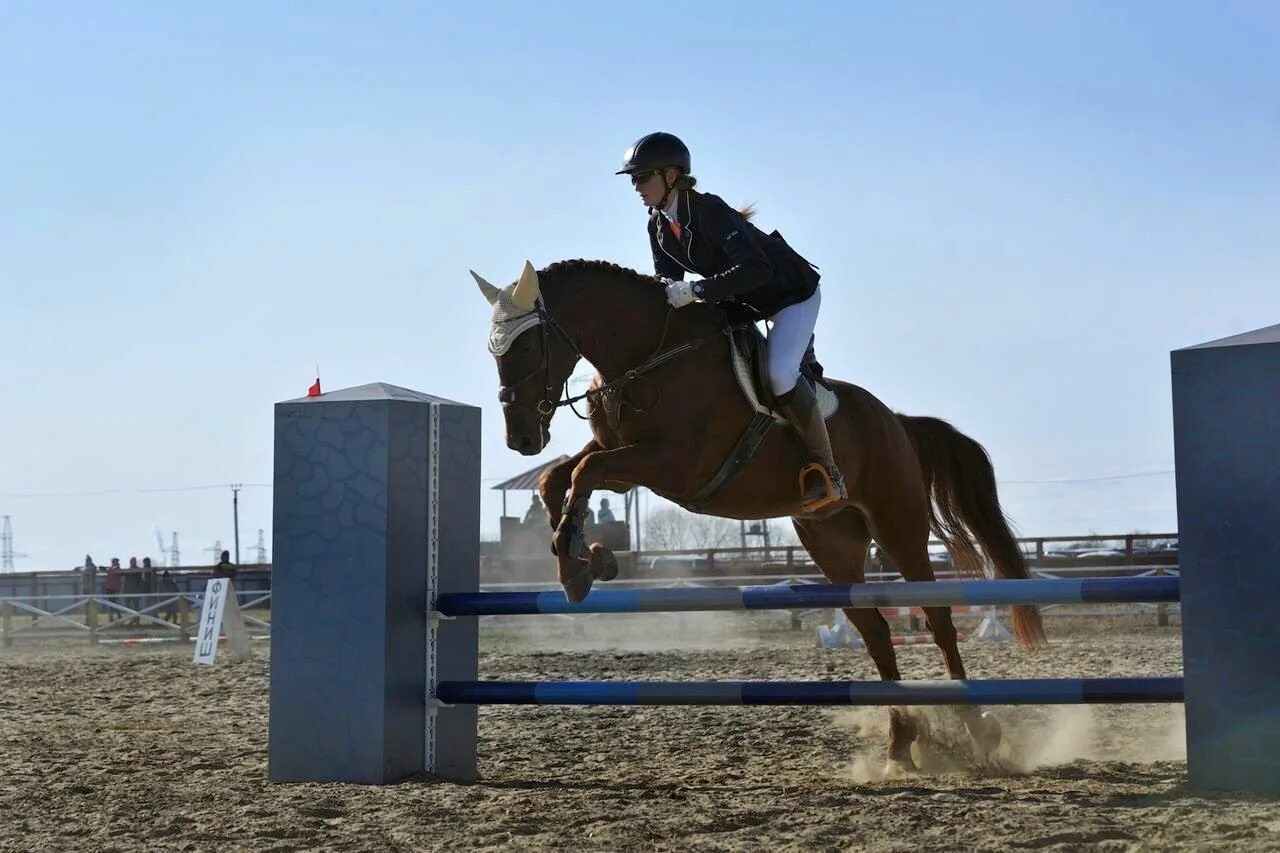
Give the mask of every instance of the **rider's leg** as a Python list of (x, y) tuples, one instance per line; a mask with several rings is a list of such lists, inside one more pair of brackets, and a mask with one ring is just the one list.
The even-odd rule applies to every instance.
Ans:
[(822, 466), (828, 477), (808, 476), (803, 483), (802, 508), (815, 509), (831, 501), (847, 499), (847, 491), (841, 474), (835, 462), (828, 434), (813, 389), (807, 381), (799, 381), (801, 362), (809, 345), (821, 303), (821, 292), (818, 288), (809, 299), (783, 309), (774, 316), (768, 338), (768, 369), (771, 386), (780, 409), (801, 438), (811, 462)]

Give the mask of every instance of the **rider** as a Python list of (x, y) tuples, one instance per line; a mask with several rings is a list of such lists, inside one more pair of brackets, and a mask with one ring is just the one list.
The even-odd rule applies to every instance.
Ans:
[[(792, 249), (776, 230), (767, 235), (717, 196), (696, 191), (689, 150), (677, 136), (659, 131), (640, 137), (626, 153), (620, 174), (626, 174), (650, 212), (648, 230), (657, 276), (665, 281), (668, 303), (677, 309), (693, 302), (734, 303), (736, 313), (754, 321), (765, 319), (772, 321), (768, 337), (768, 375), (778, 405), (801, 439), (812, 463), (802, 473), (802, 506), (807, 512), (848, 497), (844, 481), (835, 463), (827, 431), (812, 385), (800, 380), (800, 366), (811, 339), (822, 298), (817, 270)], [(683, 282), (686, 271), (702, 276), (699, 281)]]

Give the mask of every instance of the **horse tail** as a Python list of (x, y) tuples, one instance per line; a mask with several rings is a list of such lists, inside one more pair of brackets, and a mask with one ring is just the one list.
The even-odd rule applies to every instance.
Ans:
[[(994, 472), (989, 456), (983, 446), (942, 419), (897, 414), (916, 451), (930, 503), (930, 529), (946, 545), (960, 576), (983, 578), (989, 565), (1000, 579), (1028, 579), (1030, 575), (1023, 553), (999, 504)], [(1015, 636), (1022, 645), (1029, 648), (1048, 644), (1041, 617), (1035, 605), (1017, 605), (1012, 607)]]

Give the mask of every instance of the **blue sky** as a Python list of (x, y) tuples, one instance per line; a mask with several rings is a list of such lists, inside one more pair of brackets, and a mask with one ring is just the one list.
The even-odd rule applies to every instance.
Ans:
[[(606, 3), (474, 4), (6, 4), (0, 14), (0, 162), (5, 163), (0, 232), (0, 514), (12, 514), (23, 569), (155, 552), (152, 525), (181, 533), (186, 558), (231, 533), (229, 490), (146, 491), (236, 482), (270, 483), (272, 403), (303, 394), (318, 363), (327, 389), (383, 380), (484, 407), (484, 478), (494, 482), (532, 464), (504, 448), (493, 364), (484, 347), (488, 310), (465, 271), (510, 282), (525, 259), (603, 258), (650, 271), (643, 208), (615, 169), (632, 139), (661, 127), (689, 142), (701, 186), (735, 203), (757, 201), (761, 219), (822, 267), (824, 296), (817, 347), (829, 374), (864, 385), (898, 410), (945, 417), (988, 446), (1008, 511), (1027, 535), (1174, 528), (1173, 478), (1167, 474), (1083, 483), (1024, 482), (1107, 477), (1172, 469), (1168, 351), (1280, 320), (1280, 13), (1273, 3), (1087, 3), (696, 3), (670, 11)], [(270, 489), (249, 486), (242, 494), (242, 543), (270, 524)], [(557, 419), (547, 456), (576, 450), (586, 438), (578, 422)], [(484, 530), (497, 530), (498, 496), (485, 495)]]

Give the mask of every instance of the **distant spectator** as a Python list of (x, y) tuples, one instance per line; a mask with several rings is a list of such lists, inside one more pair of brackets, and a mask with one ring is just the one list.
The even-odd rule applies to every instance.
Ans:
[(230, 560), (230, 556), (229, 551), (223, 550), (220, 555), (219, 563), (215, 566), (214, 571), (212, 576), (216, 578), (221, 577), (229, 579), (234, 585), (237, 575), (237, 567)]
[(534, 493), (532, 496), (531, 504), (524, 517), (523, 523), (527, 525), (546, 523), (548, 518), (546, 510), (538, 494)]
[[(145, 605), (145, 599), (141, 597), (149, 591), (148, 581), (144, 574), (136, 556), (131, 556), (129, 560), (128, 569), (122, 573), (123, 577), (122, 591), (125, 597), (123, 603), (129, 610), (140, 611)], [(140, 619), (134, 617), (131, 624), (136, 625), (140, 624)]]
[(84, 564), (79, 570), (81, 573), (81, 579), (82, 595), (95, 595), (97, 567), (90, 555), (86, 554)]
[[(108, 602), (116, 603), (122, 588), (122, 571), (118, 558), (112, 558), (106, 574), (105, 589), (105, 596)], [(112, 608), (108, 608), (108, 622), (116, 618), (117, 612)]]
[(601, 498), (600, 503), (600, 508), (596, 516), (597, 523), (602, 524), (614, 522), (616, 520), (610, 508), (610, 503), (608, 498)]
[[(176, 583), (168, 570), (164, 570), (159, 578), (158, 590), (163, 596), (177, 596), (179, 592)], [(161, 608), (165, 621), (170, 621), (171, 616), (174, 623), (178, 623), (179, 605), (175, 600), (164, 604)]]

